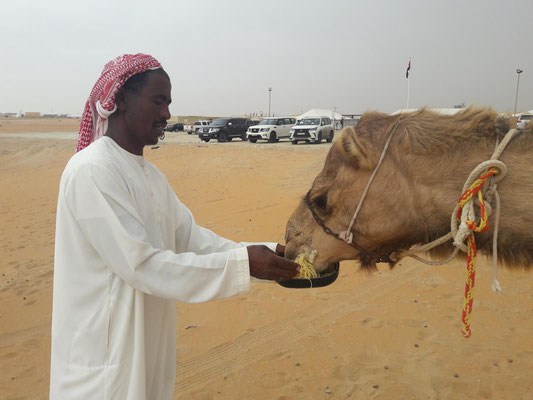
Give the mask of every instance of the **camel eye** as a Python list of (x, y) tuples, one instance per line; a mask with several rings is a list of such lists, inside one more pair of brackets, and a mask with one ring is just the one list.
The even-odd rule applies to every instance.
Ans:
[(314, 202), (317, 208), (324, 210), (326, 209), (327, 203), (327, 194), (323, 194), (315, 199)]

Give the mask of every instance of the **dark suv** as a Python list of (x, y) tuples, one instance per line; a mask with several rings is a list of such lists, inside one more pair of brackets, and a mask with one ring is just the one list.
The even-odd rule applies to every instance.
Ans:
[(218, 142), (223, 142), (230, 141), (236, 137), (246, 141), (247, 139), (246, 132), (248, 128), (252, 123), (251, 121), (246, 118), (217, 118), (209, 125), (198, 129), (198, 135), (201, 140), (208, 142), (212, 139), (217, 139)]
[(165, 131), (176, 132), (180, 131), (184, 131), (184, 124), (182, 123), (175, 123), (173, 124), (168, 124), (165, 129)]

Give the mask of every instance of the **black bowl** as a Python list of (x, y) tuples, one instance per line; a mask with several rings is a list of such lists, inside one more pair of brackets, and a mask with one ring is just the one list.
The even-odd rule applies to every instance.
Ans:
[(284, 287), (289, 288), (312, 288), (328, 286), (336, 280), (338, 276), (340, 267), (338, 263), (333, 264), (317, 278), (307, 279), (291, 279), (283, 281), (278, 281), (278, 284)]

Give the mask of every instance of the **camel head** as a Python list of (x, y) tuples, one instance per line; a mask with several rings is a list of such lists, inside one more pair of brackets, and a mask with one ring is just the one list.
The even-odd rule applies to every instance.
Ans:
[[(414, 113), (394, 116), (380, 113), (368, 113), (363, 116), (357, 126), (345, 128), (331, 147), (322, 170), (315, 179), (308, 193), (300, 202), (288, 221), (286, 229), (286, 257), (292, 259), (303, 252), (319, 272), (327, 269), (330, 264), (347, 259), (359, 260), (363, 268), (373, 269), (380, 258), (384, 259), (391, 253), (418, 243), (426, 243), (447, 233), (450, 225), (450, 216), (470, 168), (491, 154), (496, 135), (503, 135), (507, 128), (499, 129), (494, 111), (488, 110), (470, 109), (455, 116), (441, 116), (424, 109)], [(334, 237), (347, 229), (368, 181), (378, 162), (388, 137), (396, 126), (389, 149), (372, 183), (351, 231), (356, 247)], [(474, 142), (482, 149), (479, 155), (464, 157), (466, 164), (457, 165), (468, 141)], [(389, 259), (391, 267), (395, 264)]]
[[(323, 169), (315, 179), (310, 190), (300, 202), (287, 223), (286, 234), (286, 257), (293, 259), (303, 251), (319, 272), (328, 268), (332, 263), (349, 259), (359, 259), (364, 267), (374, 267), (376, 259), (368, 254), (333, 236), (346, 231), (369, 178), (379, 158), (378, 150), (352, 127), (348, 127), (343, 130), (339, 139), (333, 145), (328, 154)], [(392, 167), (389, 161), (380, 167), (381, 180), (375, 182), (366, 199), (352, 231), (357, 245), (374, 253), (375, 247), (374, 242), (380, 242), (391, 228), (391, 224), (399, 225), (399, 221), (390, 221), (391, 207), (396, 208), (392, 197), (392, 187), (398, 178), (397, 173)], [(359, 123), (364, 124), (364, 120)]]

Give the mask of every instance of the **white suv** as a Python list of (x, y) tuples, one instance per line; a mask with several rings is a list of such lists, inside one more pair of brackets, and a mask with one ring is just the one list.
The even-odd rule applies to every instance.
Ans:
[(331, 119), (328, 117), (307, 117), (298, 121), (296, 125), (291, 128), (290, 135), (291, 144), (296, 144), (300, 141), (310, 142), (318, 144), (324, 139), (328, 142), (332, 142), (334, 137), (334, 128)]
[(533, 120), (533, 114), (521, 114), (517, 122), (517, 129), (521, 130), (525, 128), (525, 126)]
[(289, 138), (292, 126), (296, 123), (296, 119), (292, 117), (269, 117), (264, 119), (257, 125), (249, 127), (246, 133), (249, 141), (253, 143), (260, 139), (264, 139), (271, 143), (277, 142), (282, 138)]

